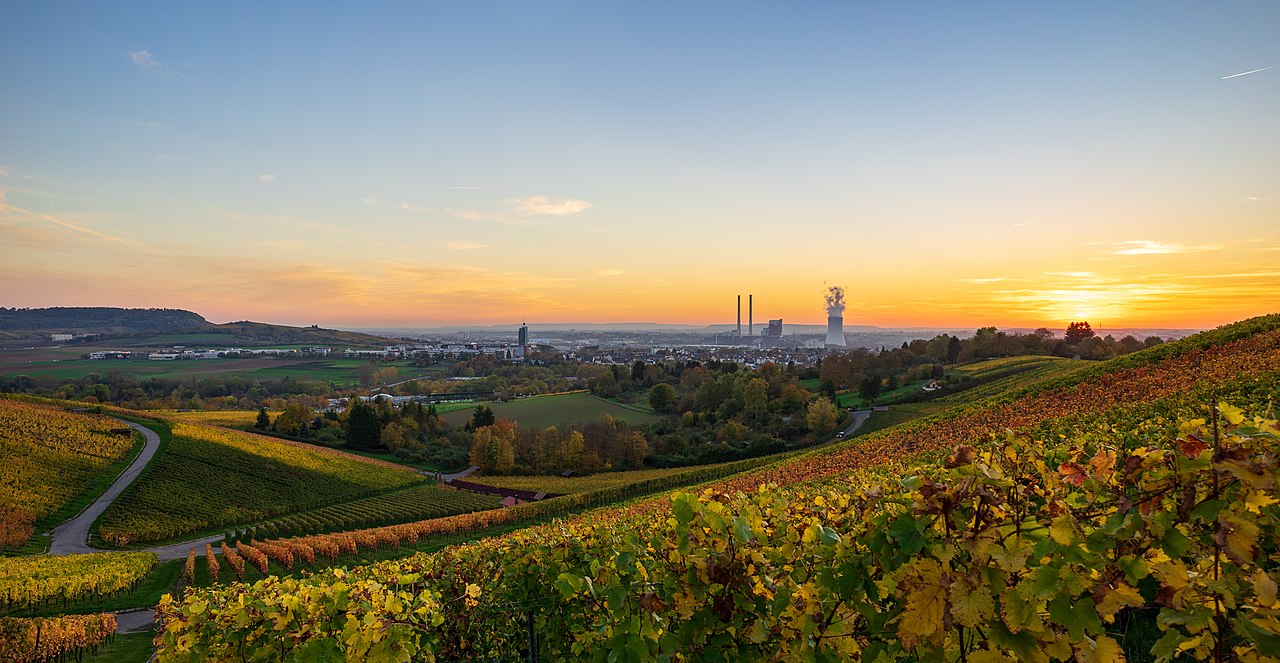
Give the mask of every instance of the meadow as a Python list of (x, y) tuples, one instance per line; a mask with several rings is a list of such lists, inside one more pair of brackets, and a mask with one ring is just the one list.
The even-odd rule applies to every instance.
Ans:
[[(77, 379), (93, 373), (101, 375), (116, 373), (144, 378), (183, 380), (220, 376), (234, 376), (252, 379), (271, 379), (288, 377), (298, 380), (328, 381), (340, 387), (359, 387), (359, 367), (368, 364), (367, 360), (339, 358), (331, 359), (292, 359), (254, 358), (165, 361), (133, 360), (98, 360), (80, 359), (80, 354), (89, 350), (61, 348), (66, 356), (62, 358), (48, 358), (49, 350), (40, 350), (40, 359), (25, 359), (22, 353), (7, 352), (0, 357), (0, 373), (7, 376), (22, 375), (59, 380)], [(396, 360), (382, 365), (396, 367), (399, 373), (397, 380), (431, 376), (440, 369), (415, 367), (408, 360)]]
[[(647, 424), (661, 419), (660, 415), (611, 402), (586, 392), (569, 393), (525, 398), (504, 402), (484, 403), (494, 411), (495, 417), (513, 419), (525, 427), (542, 428), (576, 423), (580, 424), (598, 420), (605, 414), (637, 424)], [(459, 426), (464, 425), (472, 415), (474, 407), (447, 412), (442, 416), (450, 425)]]

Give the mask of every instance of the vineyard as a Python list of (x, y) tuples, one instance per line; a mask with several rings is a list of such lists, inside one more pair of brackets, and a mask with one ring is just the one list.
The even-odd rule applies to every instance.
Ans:
[[(516, 657), (526, 649), (529, 621), (542, 657), (635, 660), (920, 658), (958, 660), (1118, 660), (1127, 641), (1121, 624), (1144, 618), (1160, 627), (1155, 656), (1259, 660), (1280, 646), (1274, 552), (1280, 532), (1275, 465), (1280, 432), (1268, 409), (1280, 383), (1280, 336), (1274, 316), (1210, 332), (1029, 387), (1021, 394), (963, 408), (719, 481), (701, 494), (643, 501), (428, 555), (302, 579), (266, 580), (249, 587), (203, 590), (161, 605), (166, 624), (161, 660), (223, 659), (266, 648), (295, 661), (344, 655), (366, 659)], [(337, 534), (312, 545), (360, 545)], [(478, 524), (505, 511), (462, 515)]]
[(0, 398), (0, 456), (5, 460), (0, 466), (0, 547), (21, 546), (31, 535), (36, 520), (54, 513), (81, 492), (116, 461), (124, 457), (135, 444), (134, 435), (114, 435), (110, 431), (121, 426), (118, 422), (99, 416), (67, 412), (60, 408), (8, 398)]
[(264, 536), (287, 536), (369, 528), (410, 521), (423, 520), (498, 508), (501, 501), (499, 497), (456, 490), (436, 484), (428, 484), (399, 491), (294, 514), (255, 526), (255, 531)]
[[(202, 425), (241, 429), (249, 429), (257, 422), (258, 410), (193, 411), (157, 410), (150, 413), (167, 420)], [(278, 411), (269, 411), (268, 415), (273, 420), (281, 413)]]
[(149, 573), (156, 563), (157, 557), (153, 552), (101, 553), (54, 557), (42, 556), (0, 558), (0, 610), (6, 611), (59, 601), (64, 604), (86, 598), (94, 598), (130, 590)]
[(659, 469), (600, 473), (582, 477), (565, 477), (557, 475), (513, 476), (470, 476), (467, 480), (476, 483), (497, 487), (528, 491), (567, 494), (590, 492), (689, 472), (691, 468), (665, 468)]
[(113, 638), (116, 627), (116, 616), (112, 614), (95, 614), (37, 618), (0, 618), (0, 659), (8, 663), (38, 663), (72, 657), (82, 657), (86, 650), (93, 652), (101, 645)]
[(377, 494), (422, 481), (420, 476), (394, 465), (316, 450), (260, 436), (221, 429), (180, 423), (174, 426), (168, 447), (103, 515), (98, 532), (102, 540), (114, 546), (166, 540), (206, 531), (243, 525), (291, 513), (309, 510)]

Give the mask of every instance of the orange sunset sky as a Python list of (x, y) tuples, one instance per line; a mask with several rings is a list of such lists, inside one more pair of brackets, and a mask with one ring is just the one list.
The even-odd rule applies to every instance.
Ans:
[(8, 8), (0, 33), (0, 305), (169, 307), (193, 310), (216, 322), (239, 320), (346, 327), (573, 322), (727, 323), (733, 320), (735, 295), (754, 294), (756, 322), (822, 323), (825, 286), (847, 288), (846, 325), (1055, 327), (1080, 319), (1104, 327), (1208, 327), (1280, 309), (1280, 67), (1280, 4), (1073, 3), (1038, 7), (956, 3), (788, 7), (779, 5), (627, 6), (526, 3), (489, 7), (418, 3), (336, 12), (172, 6), (149, 10), (87, 5), (72, 14), (37, 2)]

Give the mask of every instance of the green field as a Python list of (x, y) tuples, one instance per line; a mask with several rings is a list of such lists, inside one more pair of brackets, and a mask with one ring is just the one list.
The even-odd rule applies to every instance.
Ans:
[[(124, 360), (98, 360), (78, 359), (85, 349), (58, 348), (66, 358), (23, 360), (20, 353), (10, 353), (0, 356), (0, 376), (24, 375), (62, 380), (77, 379), (91, 373), (103, 375), (115, 373), (139, 377), (181, 380), (219, 376), (235, 376), (253, 379), (277, 379), (287, 377), (299, 380), (315, 380), (331, 382), (339, 386), (358, 386), (360, 367), (369, 362), (361, 359), (285, 359), (263, 358), (192, 360), (170, 361)], [(438, 367), (420, 368), (405, 359), (379, 365), (396, 367), (399, 372), (396, 381), (428, 376), (441, 371)], [(43, 351), (40, 356), (52, 357), (51, 351)]]
[[(660, 415), (634, 409), (602, 399), (586, 392), (534, 397), (505, 402), (487, 404), (498, 418), (512, 418), (525, 427), (542, 428), (570, 423), (586, 423), (600, 419), (605, 414), (637, 424), (645, 424), (660, 420)], [(474, 407), (446, 413), (442, 416), (450, 425), (461, 426), (471, 417)]]

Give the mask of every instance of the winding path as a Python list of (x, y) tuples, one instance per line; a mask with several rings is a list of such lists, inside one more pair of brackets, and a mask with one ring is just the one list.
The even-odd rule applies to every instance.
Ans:
[[(88, 546), (90, 527), (106, 509), (141, 473), (159, 449), (160, 438), (154, 431), (140, 424), (122, 421), (144, 436), (144, 447), (134, 460), (98, 498), (76, 516), (55, 527), (49, 534), (50, 538), (47, 554), (56, 555), (82, 554), (106, 551)], [(222, 540), (224, 536), (220, 534), (201, 539), (144, 549), (158, 554), (160, 562), (184, 558), (190, 548)]]

